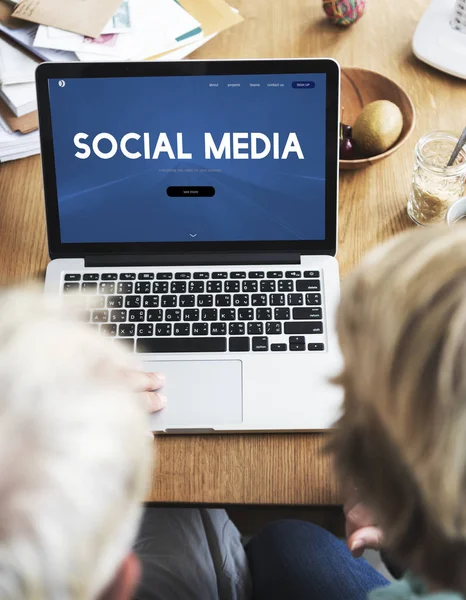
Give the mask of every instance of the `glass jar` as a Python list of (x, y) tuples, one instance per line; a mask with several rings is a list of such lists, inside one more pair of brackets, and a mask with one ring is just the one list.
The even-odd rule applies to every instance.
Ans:
[(466, 169), (466, 152), (463, 147), (451, 168), (446, 166), (459, 138), (454, 133), (443, 131), (434, 131), (424, 136), (418, 141), (415, 151), (415, 160), (410, 197), (408, 203), (408, 214), (414, 222), (420, 225), (427, 225), (437, 223), (444, 220), (446, 212), (453, 202), (465, 195)]

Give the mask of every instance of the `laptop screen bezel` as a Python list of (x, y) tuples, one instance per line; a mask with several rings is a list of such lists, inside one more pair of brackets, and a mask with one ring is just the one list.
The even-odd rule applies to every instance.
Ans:
[[(36, 71), (40, 134), (49, 254), (51, 258), (79, 258), (96, 255), (137, 255), (194, 252), (205, 253), (231, 252), (246, 253), (287, 253), (336, 255), (337, 219), (338, 147), (340, 71), (338, 63), (331, 59), (271, 59), (265, 60), (197, 60), (158, 62), (123, 63), (42, 63)], [(325, 236), (324, 240), (258, 241), (169, 242), (84, 243), (62, 243), (61, 238), (51, 118), (51, 111), (48, 80), (55, 79), (88, 78), (195, 76), (278, 74), (324, 73), (326, 77), (326, 187), (325, 210)]]

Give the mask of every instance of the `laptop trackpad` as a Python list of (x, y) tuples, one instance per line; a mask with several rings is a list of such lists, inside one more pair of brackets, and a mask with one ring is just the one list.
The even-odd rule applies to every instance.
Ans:
[(162, 360), (162, 361), (144, 361), (143, 366), (144, 370), (164, 373), (166, 377), (166, 384), (161, 392), (168, 397), (168, 406), (151, 417), (151, 426), (154, 431), (159, 431), (171, 429), (201, 429), (214, 428), (221, 425), (241, 423), (243, 414), (242, 383), (242, 364), (241, 360), (183, 361)]

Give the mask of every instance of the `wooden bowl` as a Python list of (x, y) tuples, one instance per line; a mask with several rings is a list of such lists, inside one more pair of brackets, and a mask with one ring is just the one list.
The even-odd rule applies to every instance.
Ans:
[(403, 127), (400, 136), (395, 144), (383, 153), (372, 157), (350, 160), (339, 160), (341, 170), (353, 170), (369, 166), (383, 159), (392, 154), (404, 144), (412, 132), (415, 125), (415, 110), (412, 102), (408, 95), (399, 85), (389, 78), (371, 70), (360, 68), (343, 68), (341, 75), (341, 99), (342, 119), (345, 124), (352, 126), (364, 106), (371, 102), (378, 100), (389, 100), (399, 107), (403, 116)]

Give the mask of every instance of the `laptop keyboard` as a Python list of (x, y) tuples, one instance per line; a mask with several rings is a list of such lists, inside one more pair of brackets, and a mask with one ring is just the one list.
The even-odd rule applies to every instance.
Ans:
[(242, 271), (221, 271), (174, 272), (132, 272), (116, 273), (76, 272), (64, 274), (63, 293), (84, 293), (86, 309), (83, 313), (83, 319), (105, 336), (124, 341), (133, 351), (163, 353), (204, 352), (279, 352), (324, 351), (323, 335), (324, 331), (321, 274), (318, 270)]

